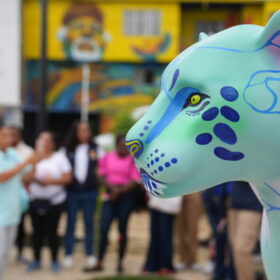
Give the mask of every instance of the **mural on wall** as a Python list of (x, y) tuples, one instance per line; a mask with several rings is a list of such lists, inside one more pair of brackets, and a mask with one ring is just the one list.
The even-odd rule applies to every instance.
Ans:
[(137, 54), (142, 60), (147, 61), (156, 61), (157, 56), (160, 54), (165, 52), (168, 48), (171, 42), (171, 38), (170, 34), (166, 33), (166, 34), (162, 36), (155, 42), (151, 44), (148, 40), (142, 40), (144, 41), (140, 44), (136, 46), (136, 45), (131, 47), (135, 54)]
[[(151, 65), (123, 64), (95, 64), (90, 66), (91, 71), (90, 80), (90, 110), (100, 110), (105, 113), (113, 114), (117, 111), (130, 109), (140, 106), (149, 104), (152, 102), (160, 87), (160, 78), (164, 65)], [(82, 71), (81, 67), (76, 67), (73, 63), (49, 62), (48, 66), (49, 78), (49, 87), (47, 95), (47, 103), (50, 110), (55, 111), (76, 111), (80, 110), (81, 100), (81, 89)], [(31, 61), (28, 63), (27, 80), (26, 109), (35, 109), (38, 103), (39, 80), (38, 75), (38, 61)], [(147, 83), (142, 78), (145, 74), (146, 69), (153, 74), (153, 79)]]
[[(180, 9), (179, 5), (175, 3), (167, 4), (159, 4), (141, 3), (143, 4), (102, 2), (97, 3), (63, 0), (58, 1), (52, 0), (48, 0), (48, 59), (52, 61), (61, 61), (68, 60), (97, 62), (95, 61), (116, 62), (136, 62), (156, 60), (157, 62), (168, 63), (178, 54), (179, 48), (180, 18)], [(23, 45), (23, 49), (24, 57), (29, 60), (35, 60), (40, 58), (40, 3), (36, 0), (25, 0), (23, 7), (23, 32), (24, 36)]]
[(93, 62), (98, 61), (102, 58), (106, 44), (110, 40), (110, 36), (104, 29), (104, 21), (102, 12), (95, 4), (89, 3), (80, 3), (72, 6), (67, 10), (63, 18), (63, 27), (59, 28), (58, 37), (61, 41), (63, 45), (63, 49), (68, 59), (72, 59), (76, 61), (89, 61)]

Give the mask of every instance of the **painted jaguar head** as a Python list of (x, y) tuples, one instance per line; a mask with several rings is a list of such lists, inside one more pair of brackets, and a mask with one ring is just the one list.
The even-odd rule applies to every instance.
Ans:
[(209, 37), (202, 34), (203, 39), (184, 51), (170, 63), (163, 73), (161, 87), (161, 92), (147, 113), (133, 127), (127, 135), (126, 144), (131, 153), (134, 157), (146, 188), (156, 196), (167, 197), (195, 192), (227, 181), (238, 180), (255, 181), (273, 177), (280, 172), (278, 167), (280, 162), (279, 148), (280, 134), (279, 124), (280, 118), (280, 104), (278, 100), (280, 92), (280, 13), (276, 13), (265, 27), (253, 25), (240, 25), (223, 31)]

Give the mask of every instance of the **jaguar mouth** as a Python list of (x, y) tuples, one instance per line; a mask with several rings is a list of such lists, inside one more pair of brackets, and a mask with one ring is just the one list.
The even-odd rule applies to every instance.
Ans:
[(143, 184), (147, 191), (149, 191), (153, 195), (159, 197), (164, 194), (164, 189), (166, 189), (163, 182), (161, 182), (153, 178), (142, 168), (141, 167), (140, 172)]

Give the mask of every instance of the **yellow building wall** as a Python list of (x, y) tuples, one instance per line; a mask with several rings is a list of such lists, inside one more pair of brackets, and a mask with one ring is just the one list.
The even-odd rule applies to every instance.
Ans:
[(280, 1), (269, 1), (264, 3), (263, 20), (264, 24), (268, 21), (271, 16), (278, 10), (280, 10)]
[(187, 8), (183, 11), (182, 16), (182, 28), (181, 26), (182, 32), (181, 36), (182, 48), (183, 48), (187, 47), (196, 42), (197, 38), (196, 29), (196, 24), (200, 21), (221, 21), (225, 22), (228, 18), (232, 11), (231, 9), (215, 9), (217, 10), (211, 9), (204, 9), (206, 10), (196, 8), (196, 9), (189, 8), (191, 9)]
[(260, 5), (244, 5), (243, 9), (242, 7), (241, 18), (241, 23), (244, 24), (248, 24), (265, 25), (264, 16), (263, 18), (264, 12), (263, 4), (258, 4)]
[[(104, 48), (103, 61), (121, 61), (136, 62), (145, 60), (145, 57), (152, 56), (157, 62), (168, 62), (178, 54), (179, 48), (180, 20), (180, 5), (175, 3), (167, 4), (159, 4), (115, 2), (104, 2), (98, 3), (92, 3), (100, 10), (103, 15), (103, 30), (106, 32), (108, 39)], [(48, 11), (48, 31), (47, 35), (48, 39), (48, 58), (52, 60), (63, 60), (67, 59), (61, 40), (59, 40), (58, 35), (63, 26), (63, 18), (68, 9), (75, 3), (78, 3), (82, 1), (53, 0), (49, 0)], [(23, 27), (24, 39), (23, 44), (24, 56), (28, 59), (38, 59), (40, 52), (40, 1), (34, 0), (25, 0), (23, 7)], [(123, 13), (128, 10), (155, 10), (160, 11), (161, 19), (160, 34), (156, 36), (127, 36), (124, 34), (123, 19)], [(158, 50), (164, 43), (168, 46), (162, 51)], [(138, 52), (134, 49), (141, 50)]]
[[(182, 13), (181, 30), (182, 30), (181, 37), (181, 47), (182, 49), (187, 47), (194, 43), (197, 39), (196, 28), (196, 24), (200, 21), (205, 21), (214, 22), (216, 21), (229, 22), (230, 17), (233, 25), (240, 24), (248, 24), (265, 25), (268, 20), (272, 14), (280, 8), (280, 2), (271, 2), (253, 1), (252, 0), (253, 4), (247, 3), (245, 1), (241, 7), (234, 9), (226, 9), (228, 8), (221, 9), (213, 8), (208, 5), (203, 5), (204, 0), (199, 2), (203, 4), (200, 8), (194, 8), (186, 6)], [(236, 1), (222, 1), (222, 0), (217, 2), (231, 3)], [(208, 1), (212, 3), (218, 3), (215, 1)], [(231, 18), (234, 14), (234, 20)]]

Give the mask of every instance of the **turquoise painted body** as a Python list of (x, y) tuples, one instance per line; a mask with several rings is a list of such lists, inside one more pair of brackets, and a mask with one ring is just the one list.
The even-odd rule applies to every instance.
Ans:
[(169, 197), (200, 191), (227, 181), (243, 180), (251, 183), (264, 207), (262, 230), (262, 251), (265, 267), (269, 280), (279, 280), (280, 274), (279, 260), (280, 256), (280, 125), (280, 12), (277, 12), (265, 27), (253, 25), (242, 25), (233, 27), (209, 37), (202, 35), (203, 39), (184, 51), (169, 64), (162, 76), (161, 92), (147, 113), (132, 127), (127, 136), (127, 145), (134, 156), (145, 186), (154, 196)]

